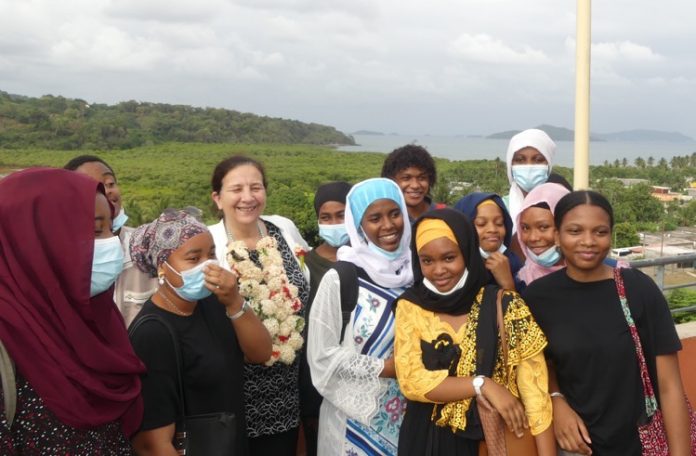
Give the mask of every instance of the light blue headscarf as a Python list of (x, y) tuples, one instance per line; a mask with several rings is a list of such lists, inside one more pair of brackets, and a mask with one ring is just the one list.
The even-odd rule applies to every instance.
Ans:
[[(355, 184), (348, 194), (345, 215), (346, 229), (350, 238), (350, 245), (341, 247), (336, 254), (339, 260), (351, 262), (357, 266), (363, 268), (374, 282), (386, 288), (392, 288), (409, 286), (413, 280), (410, 249), (411, 231), (406, 204), (400, 189), (394, 181), (384, 178), (373, 178)], [(393, 200), (400, 207), (404, 220), (403, 232), (400, 243), (399, 254), (397, 258), (389, 258), (368, 247), (368, 241), (361, 233), (360, 225), (365, 212), (370, 205), (379, 199), (386, 199)]]
[(403, 198), (400, 188), (391, 180), (384, 178), (372, 178), (359, 183), (354, 186), (347, 199), (349, 205), (354, 219), (353, 221), (356, 229), (360, 226), (363, 216), (369, 205), (380, 199), (390, 199), (400, 206)]

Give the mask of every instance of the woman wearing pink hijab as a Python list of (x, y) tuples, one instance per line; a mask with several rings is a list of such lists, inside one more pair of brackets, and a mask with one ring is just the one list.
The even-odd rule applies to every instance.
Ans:
[(556, 205), (561, 198), (571, 192), (561, 185), (553, 183), (545, 183), (536, 187), (529, 192), (522, 202), (516, 221), (519, 245), (526, 258), (524, 266), (518, 271), (517, 280), (518, 289), (524, 288), (533, 281), (565, 266), (556, 242), (556, 232), (553, 215)]

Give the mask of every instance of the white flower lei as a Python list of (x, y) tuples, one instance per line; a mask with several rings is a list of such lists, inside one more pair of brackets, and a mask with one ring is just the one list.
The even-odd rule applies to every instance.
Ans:
[(239, 292), (249, 303), (271, 335), (273, 345), (271, 358), (264, 364), (271, 367), (277, 360), (289, 365), (293, 363), (304, 342), (301, 333), (304, 329), (305, 319), (297, 314), (303, 306), (298, 296), (298, 288), (289, 282), (275, 238), (268, 236), (263, 236), (256, 245), (260, 267), (250, 259), (249, 250), (243, 241), (232, 241), (228, 244), (227, 253), (228, 262), (239, 278)]

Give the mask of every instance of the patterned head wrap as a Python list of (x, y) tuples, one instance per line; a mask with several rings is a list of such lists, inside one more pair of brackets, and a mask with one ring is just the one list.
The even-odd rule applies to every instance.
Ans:
[(208, 231), (208, 227), (186, 212), (178, 210), (166, 210), (153, 222), (140, 226), (133, 234), (130, 240), (130, 248), (131, 256), (137, 267), (144, 272), (156, 278), (158, 267), (167, 260), (171, 253), (190, 239), (197, 235)]

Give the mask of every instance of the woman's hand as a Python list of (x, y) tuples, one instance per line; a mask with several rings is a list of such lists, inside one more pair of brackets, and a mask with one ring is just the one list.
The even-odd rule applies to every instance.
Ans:
[(553, 397), (553, 423), (555, 436), (561, 448), (567, 451), (579, 453), (585, 455), (591, 455), (592, 451), (590, 447), (591, 441), (588, 431), (583, 421), (579, 416), (568, 404), (563, 397)]
[[(264, 363), (271, 357), (272, 349), (272, 342), (269, 332), (256, 315), (253, 310), (248, 310), (238, 318), (230, 319), (231, 323), (235, 328), (237, 340), (248, 363)], [(220, 303), (225, 307), (228, 318), (235, 315), (241, 310), (244, 303), (244, 299), (239, 292), (238, 285), (238, 276), (234, 273), (215, 264), (210, 264), (204, 270), (206, 287), (217, 296)]]
[(219, 301), (227, 308), (229, 314), (233, 314), (241, 310), (244, 301), (238, 290), (237, 282), (238, 282), (236, 274), (215, 264), (210, 264), (204, 268), (205, 280), (205, 285), (211, 292), (217, 296)]
[(496, 282), (502, 288), (508, 290), (515, 290), (514, 280), (511, 271), (508, 258), (499, 252), (493, 252), (485, 261), (485, 266), (492, 274)]
[(383, 369), (378, 376), (385, 378), (396, 378), (395, 361), (392, 355), (391, 357), (384, 359), (384, 365)]
[(520, 401), (512, 395), (508, 389), (498, 384), (489, 378), (485, 378), (484, 384), (481, 388), (483, 399), (482, 404), (493, 408), (500, 413), (509, 430), (519, 437), (522, 437), (525, 429), (529, 427), (524, 408)]

